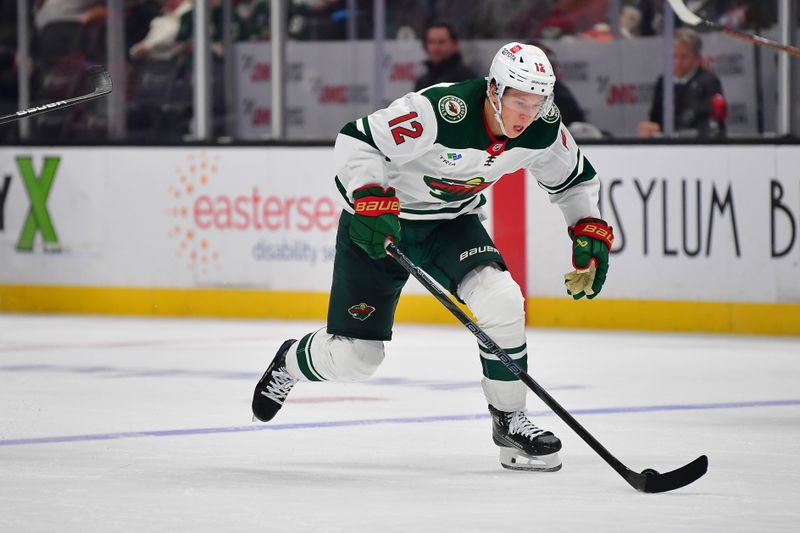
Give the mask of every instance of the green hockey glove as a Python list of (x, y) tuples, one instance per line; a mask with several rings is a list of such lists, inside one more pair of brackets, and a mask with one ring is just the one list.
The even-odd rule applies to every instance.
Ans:
[(384, 188), (379, 185), (367, 185), (354, 191), (354, 215), (350, 223), (349, 234), (354, 243), (361, 247), (373, 259), (381, 259), (387, 256), (384, 246), (387, 237), (391, 237), (395, 240), (399, 239), (401, 230), (399, 217), (400, 211), (400, 205), (393, 187)]
[(575, 226), (569, 226), (568, 231), (573, 243), (572, 263), (576, 270), (565, 274), (565, 283), (568, 293), (576, 300), (585, 296), (590, 300), (599, 294), (606, 278), (609, 262), (609, 252), (613, 243), (613, 230), (603, 219), (591, 218), (583, 218), (578, 221)]

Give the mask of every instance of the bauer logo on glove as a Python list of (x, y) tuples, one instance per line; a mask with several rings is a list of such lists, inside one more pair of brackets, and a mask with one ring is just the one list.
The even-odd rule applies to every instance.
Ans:
[(609, 254), (613, 241), (613, 230), (603, 219), (591, 218), (582, 218), (575, 225), (568, 228), (570, 237), (573, 241), (572, 260), (575, 270), (565, 274), (565, 283), (568, 294), (577, 300), (585, 296), (590, 300), (599, 294), (607, 275)]
[(354, 216), (350, 223), (349, 232), (352, 241), (366, 252), (371, 259), (382, 259), (386, 257), (384, 246), (386, 238), (399, 239), (401, 227), (399, 219), (400, 209), (400, 204), (392, 187), (385, 188), (379, 185), (375, 184), (362, 187), (354, 191), (353, 198)]
[(387, 213), (399, 213), (400, 207), (398, 200), (384, 200), (369, 198), (359, 198), (354, 205), (355, 213), (370, 216), (378, 216)]

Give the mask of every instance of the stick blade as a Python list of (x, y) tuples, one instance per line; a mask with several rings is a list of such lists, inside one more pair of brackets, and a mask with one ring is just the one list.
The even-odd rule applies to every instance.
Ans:
[(688, 8), (682, 0), (667, 0), (675, 13), (683, 22), (692, 26), (699, 26), (704, 20), (698, 16)]
[(702, 455), (690, 463), (670, 472), (662, 473), (644, 473), (648, 470), (638, 473), (631, 471), (625, 476), (627, 481), (636, 489), (641, 492), (650, 493), (658, 493), (670, 491), (689, 485), (701, 477), (707, 472), (708, 464), (708, 456)]
[(99, 94), (104, 94), (112, 92), (113, 85), (111, 77), (105, 67), (98, 65), (96, 65), (89, 68), (88, 75), (90, 81), (93, 87), (95, 87), (95, 92)]

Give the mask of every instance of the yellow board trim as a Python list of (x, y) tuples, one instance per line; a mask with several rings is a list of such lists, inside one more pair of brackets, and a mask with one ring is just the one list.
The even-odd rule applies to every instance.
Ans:
[[(328, 293), (226, 289), (189, 289), (52, 286), (0, 285), (0, 311), (17, 312), (71, 313), (200, 317), (326, 320)], [(531, 298), (527, 299), (528, 325), (536, 327), (655, 331), (787, 335), (800, 335), (800, 303), (784, 303), (702, 302), (600, 299), (574, 301), (568, 298)], [(420, 323), (459, 323), (446, 309), (431, 296), (406, 294), (401, 297), (396, 314), (396, 321)]]
[(619, 330), (753, 334), (782, 335), (800, 335), (800, 303), (765, 303), (631, 300), (601, 299), (575, 301), (569, 298), (527, 298), (528, 325), (536, 327), (556, 327)]
[[(45, 313), (71, 313), (162, 316), (325, 320), (327, 315), (328, 293), (229, 289), (181, 289), (63, 286), (40, 286), (0, 285), (0, 312)], [(436, 323), (459, 323), (439, 302), (430, 296), (405, 294), (401, 298), (395, 316), (397, 322)]]

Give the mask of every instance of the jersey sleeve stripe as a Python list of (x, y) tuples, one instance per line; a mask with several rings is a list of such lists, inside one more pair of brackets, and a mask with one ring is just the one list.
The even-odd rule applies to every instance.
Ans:
[(539, 185), (547, 191), (551, 195), (563, 192), (579, 184), (590, 180), (596, 177), (596, 172), (594, 168), (588, 160), (583, 159), (582, 161), (581, 172), (577, 173), (575, 176), (568, 180), (559, 188), (554, 190), (539, 183)]
[(558, 185), (550, 186), (544, 184), (537, 180), (539, 186), (551, 194), (556, 194), (564, 191), (580, 183), (590, 180), (596, 175), (596, 171), (589, 161), (584, 158), (583, 154), (579, 150), (578, 157), (578, 162), (575, 168), (565, 181)]
[(378, 148), (374, 141), (366, 118), (356, 120), (349, 122), (338, 132), (343, 135), (346, 135), (361, 141), (369, 145), (377, 150)]
[(369, 143), (373, 146), (377, 148), (376, 144), (375, 144), (369, 123), (368, 117), (364, 117), (360, 119), (364, 128), (364, 135), (369, 139)]
[(335, 184), (338, 191), (349, 207), (353, 209), (353, 204), (348, 197), (346, 189), (337, 175), (335, 178)]
[(539, 185), (544, 189), (551, 192), (557, 192), (563, 188), (567, 188), (572, 181), (583, 171), (584, 162), (584, 158), (579, 148), (577, 156), (577, 162), (575, 167), (569, 176), (561, 183), (557, 185), (546, 185), (540, 182)]

